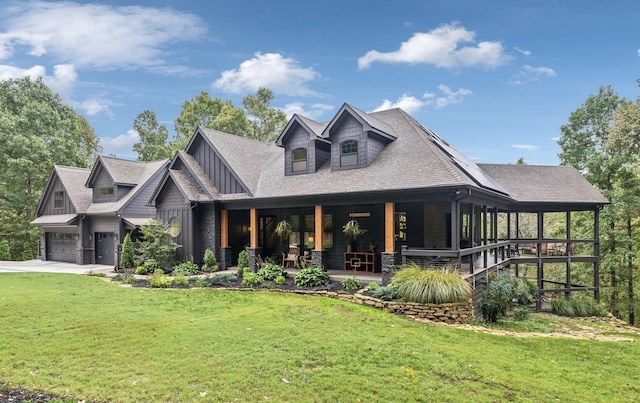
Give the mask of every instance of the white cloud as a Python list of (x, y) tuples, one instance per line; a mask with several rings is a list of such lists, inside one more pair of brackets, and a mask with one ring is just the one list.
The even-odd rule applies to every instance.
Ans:
[(537, 151), (540, 147), (534, 145), (522, 144), (512, 144), (511, 147), (517, 149), (531, 151)]
[(139, 141), (139, 135), (136, 130), (130, 129), (127, 133), (120, 135), (116, 137), (102, 137), (100, 140), (100, 144), (103, 150), (103, 155), (114, 155), (131, 154), (132, 150), (133, 144)]
[(53, 91), (59, 94), (64, 98), (67, 98), (76, 82), (78, 77), (74, 65), (62, 64), (54, 66), (53, 75), (47, 75), (45, 66), (35, 65), (27, 69), (24, 69), (8, 65), (0, 65), (0, 80), (6, 80), (24, 77), (28, 77), (33, 80), (42, 78), (46, 85)]
[(441, 84), (436, 87), (440, 90), (440, 94), (429, 92), (423, 94), (422, 99), (406, 94), (404, 94), (394, 102), (387, 99), (383, 100), (382, 104), (375, 108), (373, 112), (395, 108), (399, 108), (410, 114), (413, 113), (426, 106), (432, 106), (436, 109), (442, 108), (448, 105), (462, 102), (465, 96), (473, 94), (471, 90), (461, 88), (456, 91), (452, 91), (448, 86)]
[(7, 65), (0, 65), (0, 81), (24, 77), (29, 77), (33, 80), (35, 80), (39, 77), (44, 77), (46, 73), (46, 70), (44, 66), (36, 65), (28, 69), (24, 69), (13, 66)]
[(74, 102), (73, 105), (76, 108), (82, 110), (85, 114), (89, 116), (93, 116), (98, 114), (102, 112), (109, 116), (113, 115), (110, 108), (114, 104), (108, 100), (97, 98), (93, 98), (80, 102)]
[(56, 60), (75, 65), (78, 68), (86, 68), (104, 70), (161, 66), (166, 63), (164, 49), (168, 44), (198, 39), (206, 32), (205, 24), (200, 17), (167, 8), (154, 8), (135, 6), (119, 7), (101, 4), (81, 4), (67, 1), (60, 2), (27, 1), (23, 3), (13, 2), (0, 8), (0, 23), (4, 28), (4, 32), (0, 32), (0, 59), (8, 59), (19, 49), (26, 47), (28, 54), (38, 57), (47, 54)]
[(525, 56), (529, 56), (531, 55), (531, 51), (523, 49), (518, 47), (514, 47), (515, 50)]
[(312, 68), (305, 68), (300, 66), (297, 60), (290, 58), (286, 58), (277, 53), (269, 53), (263, 54), (257, 51), (254, 58), (246, 60), (236, 69), (222, 72), (221, 77), (213, 83), (213, 87), (231, 93), (238, 93), (255, 92), (261, 87), (265, 87), (277, 94), (293, 96), (318, 96), (319, 94), (309, 88), (307, 83), (320, 77), (319, 73)]
[(465, 44), (475, 44), (476, 33), (468, 30), (456, 23), (442, 25), (426, 33), (416, 33), (408, 40), (401, 44), (399, 50), (392, 52), (380, 52), (376, 50), (371, 50), (358, 59), (358, 66), (361, 70), (369, 67), (373, 62), (404, 63), (415, 64), (419, 63), (432, 64), (438, 67), (448, 68), (473, 66), (480, 65), (489, 68), (494, 68), (509, 61), (511, 57), (506, 52), (500, 42), (482, 41), (473, 46), (461, 46)]
[(516, 85), (521, 85), (530, 82), (534, 81), (538, 81), (543, 78), (555, 77), (556, 75), (555, 71), (550, 68), (542, 66), (536, 67), (528, 65), (523, 65), (520, 71), (516, 74), (511, 77), (509, 84)]
[(404, 94), (394, 102), (387, 99), (384, 99), (381, 105), (375, 108), (373, 111), (374, 112), (395, 108), (399, 108), (410, 114), (415, 112), (424, 106), (427, 103), (413, 96), (406, 94)]
[(317, 103), (311, 105), (307, 108), (304, 103), (300, 102), (294, 102), (285, 105), (281, 110), (286, 114), (288, 118), (291, 118), (294, 113), (311, 119), (316, 120), (320, 118), (326, 113), (333, 110), (334, 106), (326, 104)]

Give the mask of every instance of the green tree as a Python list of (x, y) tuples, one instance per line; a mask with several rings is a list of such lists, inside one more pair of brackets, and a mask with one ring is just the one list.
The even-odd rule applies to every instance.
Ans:
[(255, 139), (265, 141), (275, 141), (286, 125), (288, 120), (286, 114), (282, 111), (269, 105), (274, 98), (273, 93), (269, 89), (260, 87), (255, 95), (248, 95), (243, 98), (243, 106), (245, 110), (251, 117), (249, 127), (249, 137)]
[(120, 266), (124, 271), (126, 273), (130, 273), (135, 266), (134, 247), (129, 233), (127, 233), (123, 241), (122, 250), (120, 261)]
[(173, 154), (171, 147), (167, 144), (168, 136), (168, 131), (166, 125), (158, 123), (156, 115), (154, 112), (147, 110), (138, 115), (133, 122), (133, 126), (140, 138), (139, 142), (134, 143), (133, 150), (138, 153), (138, 160), (143, 161), (153, 161), (171, 158)]
[(41, 79), (18, 78), (0, 82), (0, 170), (3, 174), (0, 178), (0, 236), (9, 236), (11, 259), (27, 259), (36, 257), (36, 246), (39, 235), (37, 229), (28, 224), (32, 220), (46, 182), (54, 164), (83, 167), (87, 167), (94, 159), (99, 150), (98, 139), (86, 120), (62, 102), (61, 98), (47, 87)]
[(560, 157), (562, 164), (570, 165), (581, 171), (589, 181), (601, 191), (612, 203), (602, 212), (600, 229), (602, 261), (601, 268), (603, 295), (611, 312), (617, 316), (621, 316), (619, 296), (623, 289), (623, 270), (625, 258), (630, 251), (629, 247), (630, 243), (626, 241), (626, 222), (624, 218), (625, 203), (620, 203), (622, 175), (628, 159), (608, 145), (617, 111), (629, 104), (629, 100), (619, 97), (611, 87), (599, 87), (599, 93), (589, 96), (583, 105), (571, 113), (568, 123), (561, 127), (561, 136), (558, 142), (562, 150)]
[(155, 260), (164, 269), (172, 267), (175, 259), (175, 252), (181, 246), (172, 241), (167, 227), (158, 221), (152, 220), (149, 224), (141, 227), (142, 237), (139, 247), (140, 253), (145, 261), (150, 260)]

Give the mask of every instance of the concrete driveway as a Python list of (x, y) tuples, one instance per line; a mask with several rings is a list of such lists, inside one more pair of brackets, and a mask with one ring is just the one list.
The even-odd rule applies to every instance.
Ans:
[(107, 275), (115, 275), (113, 265), (99, 265), (95, 264), (89, 265), (78, 265), (71, 263), (35, 260), (18, 262), (14, 261), (0, 261), (0, 273), (23, 272), (63, 273), (80, 274), (99, 273), (103, 273)]

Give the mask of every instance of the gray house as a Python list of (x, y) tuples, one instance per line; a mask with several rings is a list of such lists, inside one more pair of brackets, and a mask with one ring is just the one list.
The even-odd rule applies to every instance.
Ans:
[(132, 232), (135, 236), (140, 225), (155, 217), (156, 209), (147, 205), (150, 197), (169, 164), (168, 160), (152, 162), (130, 161), (106, 157), (99, 157), (91, 170), (59, 166), (53, 168), (36, 212), (36, 219), (30, 224), (40, 227), (39, 258), (43, 260), (65, 261), (80, 264), (95, 264), (117, 265), (120, 246), (126, 232)]
[[(449, 264), (457, 266), (473, 285), (495, 267), (532, 268), (542, 292), (592, 291), (598, 297), (599, 211), (608, 201), (573, 168), (561, 166), (478, 165), (459, 153), (436, 134), (399, 109), (367, 113), (345, 103), (330, 122), (320, 123), (294, 114), (276, 142), (267, 144), (204, 128), (198, 128), (186, 149), (175, 156), (152, 197), (159, 219), (170, 225), (177, 243), (181, 244), (180, 258), (200, 262), (206, 248), (214, 250), (222, 269), (235, 265), (240, 251), (247, 250), (252, 267), (256, 267), (259, 258), (278, 257), (298, 250), (302, 261), (328, 269), (377, 272), (386, 283), (396, 263), (412, 261), (430, 265)], [(586, 214), (594, 224), (592, 233), (587, 239), (577, 239), (571, 233), (571, 214)], [(563, 236), (549, 233), (543, 226), (547, 214), (563, 215)], [(343, 226), (354, 218), (366, 232), (353, 244), (343, 233)], [(293, 232), (283, 240), (273, 232), (281, 220), (290, 222)], [(590, 280), (588, 284), (575, 284), (574, 267), (582, 273), (588, 269)], [(533, 219), (535, 228), (533, 233), (522, 232), (521, 223)], [(555, 273), (558, 264), (564, 266), (560, 280)]]

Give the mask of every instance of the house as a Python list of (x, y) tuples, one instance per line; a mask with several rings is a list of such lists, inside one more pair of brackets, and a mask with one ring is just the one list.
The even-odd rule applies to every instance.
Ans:
[(116, 265), (119, 260), (119, 248), (126, 232), (130, 232), (136, 235), (140, 226), (155, 216), (156, 210), (147, 204), (150, 197), (166, 170), (170, 160), (151, 162), (130, 161), (107, 157), (99, 157), (91, 169), (54, 166), (45, 188), (36, 212), (36, 219), (30, 223), (40, 228), (39, 259), (69, 262), (80, 264), (95, 264)]
[[(205, 128), (197, 128), (188, 145), (171, 160), (147, 164), (100, 158), (90, 172), (56, 166), (44, 193), (34, 225), (42, 227), (41, 257), (45, 259), (69, 259), (81, 263), (117, 262), (117, 250), (125, 231), (132, 231), (153, 215), (166, 224), (174, 241), (182, 246), (178, 251), (178, 259), (201, 263), (206, 249), (214, 251), (221, 269), (236, 266), (239, 253), (247, 250), (251, 268), (256, 269), (260, 258), (287, 256), (292, 249), (305, 255), (305, 262), (330, 270), (365, 271), (379, 273), (382, 284), (388, 283), (397, 264), (412, 262), (428, 265), (454, 265), (478, 291), (489, 271), (507, 267), (538, 282), (538, 308), (545, 293), (591, 292), (599, 299), (599, 213), (608, 202), (575, 168), (561, 166), (476, 164), (399, 108), (367, 113), (345, 103), (329, 122), (321, 123), (295, 114), (274, 143), (264, 143)], [(574, 216), (593, 222), (593, 232), (579, 238), (572, 233)], [(365, 232), (353, 242), (343, 232), (343, 226), (354, 219)], [(550, 232), (544, 225), (546, 218), (561, 216), (561, 231)], [(290, 224), (293, 232), (286, 237), (276, 236), (274, 229), (284, 219)], [(124, 167), (128, 164), (140, 164), (138, 169)], [(525, 224), (534, 228), (524, 232)], [(87, 186), (78, 190), (81, 181)]]
[[(388, 282), (395, 264), (411, 261), (427, 264), (452, 264), (460, 268), (474, 285), (493, 268), (534, 266), (541, 296), (544, 292), (592, 291), (598, 299), (599, 240), (598, 229), (599, 211), (608, 201), (573, 168), (560, 166), (498, 165), (474, 163), (400, 109), (366, 113), (345, 103), (328, 123), (320, 123), (298, 115), (292, 117), (276, 142), (267, 144), (204, 128), (198, 128), (185, 150), (177, 153), (151, 198), (159, 219), (169, 225), (177, 243), (182, 245), (179, 258), (200, 262), (206, 248), (214, 250), (222, 269), (235, 265), (240, 251), (247, 250), (251, 266), (255, 269), (259, 257), (280, 256), (293, 246), (306, 252), (311, 263), (328, 269), (363, 270), (381, 273), (382, 283)], [(571, 236), (571, 215), (587, 213), (595, 223), (591, 238), (578, 240)], [(554, 255), (522, 255), (517, 253), (520, 244), (537, 244), (540, 251), (546, 243), (565, 245), (563, 254)], [(545, 214), (563, 214), (566, 225), (561, 238), (547, 234), (543, 226)], [(354, 245), (348, 245), (342, 227), (354, 218), (366, 231)], [(573, 284), (571, 271), (574, 264), (590, 266), (590, 284)], [(519, 224), (521, 215), (533, 216), (538, 226), (534, 234), (522, 239)], [(545, 278), (545, 267), (558, 264), (566, 265), (565, 278)], [(274, 234), (276, 224), (287, 219), (294, 231), (285, 240)]]

